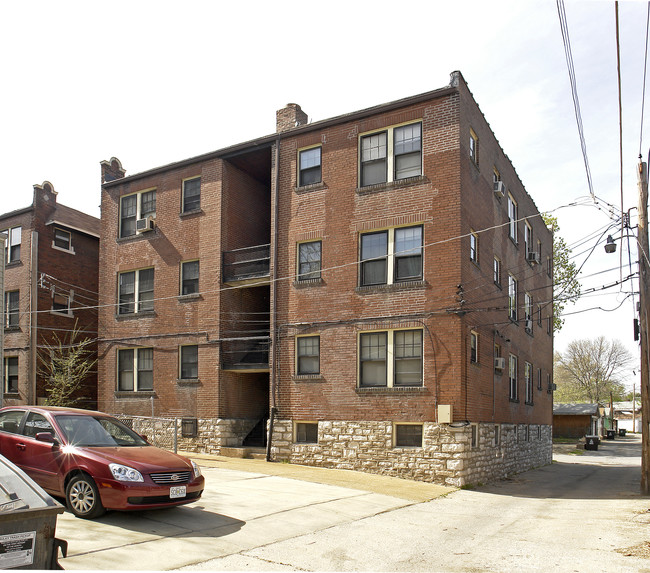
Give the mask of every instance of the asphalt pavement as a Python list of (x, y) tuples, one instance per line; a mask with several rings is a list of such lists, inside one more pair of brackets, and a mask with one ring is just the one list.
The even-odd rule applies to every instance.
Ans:
[(597, 452), (576, 451), (572, 445), (556, 448), (553, 464), (471, 490), (455, 490), (418, 482), (352, 472), (207, 456), (194, 456), (201, 465), (209, 485), (203, 498), (195, 504), (167, 510), (136, 513), (112, 513), (92, 522), (80, 520), (67, 513), (59, 517), (56, 536), (69, 541), (69, 556), (59, 561), (65, 569), (106, 570), (341, 571), (650, 571), (650, 499), (639, 494), (640, 464), (640, 436), (631, 435), (602, 443)]

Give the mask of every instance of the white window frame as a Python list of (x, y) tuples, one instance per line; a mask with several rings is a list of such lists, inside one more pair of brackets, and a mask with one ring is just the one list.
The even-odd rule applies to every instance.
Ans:
[[(200, 264), (198, 259), (194, 259), (192, 260), (182, 261), (180, 271), (180, 296), (195, 296), (200, 294)], [(196, 262), (198, 270), (198, 276), (194, 279), (186, 279), (192, 281), (196, 280), (196, 291), (191, 293), (184, 293), (185, 279), (185, 273), (186, 265), (192, 264)]]
[(470, 362), (474, 364), (479, 364), (479, 333), (473, 330), (470, 333)]
[(533, 403), (533, 383), (534, 385), (533, 376), (533, 365), (527, 361), (525, 363), (524, 375), (525, 381), (525, 403), (529, 405)]
[(518, 382), (517, 378), (518, 362), (518, 357), (513, 354), (509, 354), (509, 368), (508, 372), (509, 386), (509, 399), (512, 401), (518, 401)]
[[(20, 290), (5, 290), (5, 299), (4, 303), (5, 307), (5, 328), (18, 328), (20, 325)], [(17, 306), (10, 305), (10, 300), (15, 293), (17, 296)], [(17, 318), (15, 324), (10, 324), (10, 319), (14, 316), (18, 317)], [(17, 311), (12, 310), (16, 309)]]
[[(398, 328), (400, 329), (378, 330), (363, 331), (358, 333), (357, 346), (358, 351), (357, 358), (357, 386), (360, 388), (382, 388), (405, 387), (424, 387), (424, 331), (420, 328)], [(395, 364), (396, 360), (399, 360), (395, 352), (395, 337), (396, 333), (405, 333), (408, 332), (420, 332), (420, 379), (418, 384), (395, 384), (396, 371)], [(362, 341), (365, 335), (381, 335), (386, 334), (386, 343), (385, 354), (383, 361), (385, 364), (386, 384), (363, 384), (362, 377)], [(416, 355), (409, 357), (402, 357), (406, 360), (410, 359), (414, 361), (418, 358)], [(372, 362), (372, 359), (366, 359), (365, 362)], [(380, 362), (383, 360), (379, 359), (376, 361)]]
[[(360, 286), (374, 286), (396, 284), (404, 282), (417, 281), (422, 280), (424, 275), (424, 227), (422, 224), (386, 228), (365, 232), (359, 234), (359, 282)], [(371, 235), (387, 233), (387, 253), (381, 256), (363, 259), (363, 238)], [(397, 231), (412, 229), (420, 228), (420, 246), (407, 251), (400, 252), (396, 252), (396, 244), (395, 235)], [(366, 284), (364, 281), (364, 263), (367, 263), (380, 260), (385, 258), (386, 264), (386, 282), (370, 283)], [(396, 271), (398, 259), (413, 256), (419, 256), (420, 260), (420, 273), (416, 276), (410, 276), (403, 279), (396, 279)], [(415, 252), (419, 250), (419, 254)]]
[[(117, 349), (117, 392), (131, 392), (135, 393), (140, 392), (152, 392), (155, 386), (153, 373), (154, 371), (155, 362), (154, 358), (155, 354), (153, 347), (126, 347)], [(133, 367), (132, 371), (133, 381), (133, 390), (123, 389), (120, 386), (120, 374), (122, 371), (120, 368), (120, 355), (122, 351), (131, 351), (133, 354)], [(151, 350), (152, 374), (152, 388), (141, 388), (139, 363), (141, 350)]]
[(470, 127), (469, 148), (469, 156), (472, 162), (478, 167), (479, 165), (479, 138), (475, 131)]
[(513, 275), (509, 274), (508, 277), (508, 312), (510, 320), (517, 322), (518, 318), (518, 288), (517, 279)]
[[(193, 176), (182, 180), (182, 184), (181, 213), (192, 213), (201, 210), (201, 176)], [(186, 185), (190, 182), (194, 182), (198, 180), (199, 182), (198, 206), (190, 208), (186, 208)]]
[[(137, 269), (129, 271), (125, 271), (118, 273), (118, 315), (123, 316), (127, 316), (144, 312), (153, 312), (153, 306), (154, 302), (153, 295), (155, 291), (155, 267), (145, 267), (147, 268)], [(144, 303), (140, 298), (142, 294), (140, 290), (140, 273), (147, 270), (152, 270), (154, 274), (154, 288), (152, 291), (151, 309), (142, 310), (140, 306)], [(130, 303), (122, 303), (121, 300), (122, 291), (120, 281), (122, 276), (130, 273), (134, 273), (134, 289), (133, 312), (122, 312), (122, 304), (132, 304)], [(148, 303), (150, 301), (143, 301)]]
[(477, 233), (472, 230), (470, 232), (470, 260), (474, 263), (478, 265), (479, 263), (479, 237)]
[[(321, 369), (321, 352), (320, 335), (316, 334), (308, 334), (306, 335), (300, 335), (295, 337), (295, 370), (296, 376), (316, 376), (320, 375)], [(300, 354), (300, 341), (305, 339), (316, 339), (317, 343), (317, 354)], [(316, 372), (304, 372), (300, 370), (300, 362), (302, 357), (309, 358), (316, 358), (318, 362), (318, 366)]]
[[(72, 233), (66, 230), (59, 227), (54, 227), (54, 238), (52, 241), (52, 248), (71, 254), (75, 254), (74, 246), (73, 248), (72, 243)], [(57, 240), (57, 234), (63, 234), (67, 235), (67, 248), (60, 246), (56, 244)]]
[(516, 201), (510, 192), (508, 195), (508, 235), (517, 245), (518, 241), (517, 225), (518, 217), (518, 206)]
[[(388, 127), (359, 134), (358, 139), (358, 174), (359, 188), (375, 185), (385, 185), (395, 181), (399, 181), (413, 177), (420, 177), (423, 173), (423, 122), (419, 120), (417, 121), (411, 121), (400, 124), (393, 125)], [(419, 151), (420, 157), (420, 165), (419, 174), (408, 177), (400, 178), (396, 178), (395, 143), (395, 131), (405, 127), (417, 125), (418, 123), (420, 127), (420, 147)], [(366, 184), (363, 179), (363, 162), (363, 141), (367, 138), (381, 134), (386, 133), (386, 177), (385, 181)]]
[[(317, 144), (299, 149), (297, 150), (297, 187), (304, 187), (310, 185), (316, 185), (322, 183), (322, 160), (323, 156), (322, 151), (322, 144)], [(303, 154), (316, 150), (317, 148), (319, 151), (319, 157), (318, 164), (310, 165), (303, 168)], [(304, 182), (303, 179), (303, 174), (316, 172), (316, 167), (318, 172), (318, 181)]]
[(18, 261), (20, 261), (21, 255), (22, 233), (22, 226), (16, 226), (4, 230), (0, 232), (6, 234), (7, 236), (5, 247), (5, 260), (7, 264)]
[[(122, 213), (124, 200), (131, 197), (136, 197), (136, 212), (135, 219), (136, 221), (145, 217), (152, 216), (155, 220), (157, 207), (157, 187), (153, 187), (145, 189), (136, 192), (127, 194), (120, 197), (119, 208), (119, 238), (133, 237), (137, 235), (134, 224), (133, 234), (132, 232), (125, 236), (123, 229), (123, 218)], [(146, 194), (154, 191), (154, 196), (156, 203), (156, 210), (152, 211), (143, 212), (142, 203), (142, 197)]]
[(534, 252), (532, 251), (533, 239), (533, 232), (532, 227), (526, 219), (524, 222), (524, 246), (526, 261), (528, 261), (528, 257), (529, 253)]
[[(64, 293), (53, 291), (52, 294), (52, 302), (51, 313), (55, 314), (69, 317), (73, 316), (72, 307), (72, 303), (74, 296), (74, 291), (71, 291)], [(60, 297), (64, 299), (66, 303), (66, 309), (55, 309), (54, 306), (56, 297)]]
[(533, 321), (532, 317), (534, 302), (531, 294), (525, 291), (524, 298), (524, 324), (526, 332), (532, 334), (533, 330)]
[(494, 255), (493, 272), (493, 280), (495, 285), (501, 288), (501, 261), (499, 257), (495, 256)]

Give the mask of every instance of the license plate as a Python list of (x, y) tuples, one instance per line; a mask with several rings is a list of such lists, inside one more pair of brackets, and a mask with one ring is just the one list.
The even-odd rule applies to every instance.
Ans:
[(170, 499), (174, 499), (187, 497), (186, 496), (186, 486), (175, 486), (170, 488), (170, 493), (169, 495)]

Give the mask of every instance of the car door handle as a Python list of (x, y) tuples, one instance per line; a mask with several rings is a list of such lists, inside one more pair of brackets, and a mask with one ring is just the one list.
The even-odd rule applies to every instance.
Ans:
[(24, 451), (26, 449), (26, 445), (23, 443), (19, 443), (17, 444), (16, 445), (17, 449)]

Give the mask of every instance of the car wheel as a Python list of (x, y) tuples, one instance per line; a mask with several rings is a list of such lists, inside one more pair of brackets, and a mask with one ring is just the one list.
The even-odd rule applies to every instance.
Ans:
[(66, 501), (68, 509), (76, 516), (82, 518), (90, 519), (98, 517), (103, 514), (105, 510), (101, 502), (98, 489), (92, 478), (85, 474), (80, 474), (73, 477), (68, 484), (66, 488)]

